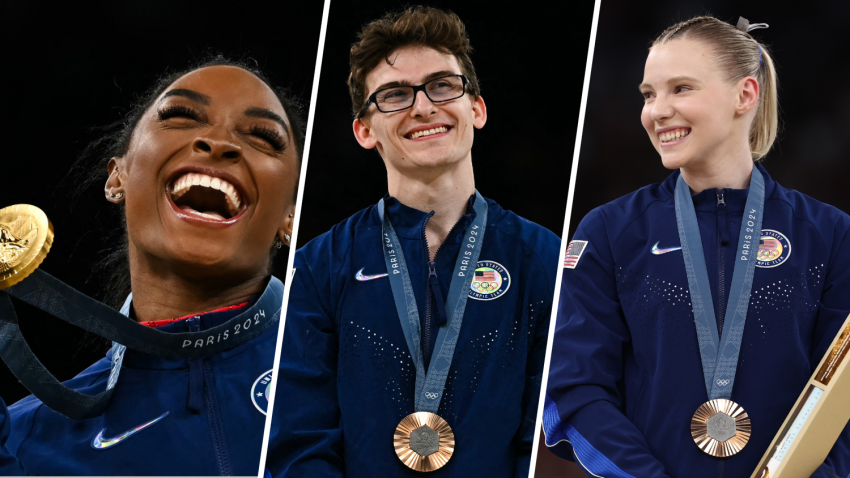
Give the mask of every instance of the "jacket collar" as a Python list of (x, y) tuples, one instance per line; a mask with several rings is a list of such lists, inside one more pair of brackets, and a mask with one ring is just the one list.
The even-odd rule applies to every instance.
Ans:
[[(434, 214), (434, 211), (426, 212), (404, 205), (397, 199), (387, 194), (384, 198), (384, 202), (388, 216), (395, 230), (397, 235), (401, 238), (412, 240), (424, 240), (424, 229), (426, 221)], [(453, 242), (461, 235), (459, 231), (464, 231), (471, 222), (475, 218), (474, 205), (476, 198), (474, 194), (468, 199), (466, 212), (455, 225), (452, 230), (451, 237), (447, 237), (444, 242)], [(377, 219), (377, 210), (374, 215)]]
[[(749, 191), (749, 187), (742, 189), (724, 189), (724, 199), (726, 203), (728, 212), (740, 212), (744, 210), (747, 196)], [(696, 211), (701, 212), (715, 212), (717, 200), (717, 189), (708, 189), (692, 196)], [(672, 200), (677, 182), (680, 175), (680, 170), (676, 169), (661, 185), (661, 190)], [(765, 187), (765, 200), (767, 201), (774, 193), (776, 185), (764, 167), (762, 163), (759, 162), (754, 164), (762, 174), (764, 179)]]

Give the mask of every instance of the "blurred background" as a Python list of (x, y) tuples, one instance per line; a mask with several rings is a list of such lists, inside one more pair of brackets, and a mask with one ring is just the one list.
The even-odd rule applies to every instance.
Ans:
[[(426, 1), (421, 4), (452, 10), (465, 22), (474, 51), (471, 56), (488, 110), (488, 121), (484, 128), (476, 131), (472, 154), (477, 189), (486, 197), (494, 199), (502, 206), (561, 235), (562, 230), (593, 6), (592, 0), (578, 2), (527, 2), (512, 8), (498, 8), (490, 1)], [(376, 203), (387, 192), (386, 169), (377, 151), (362, 149), (353, 136), (351, 103), (346, 84), (349, 73), (349, 50), (362, 26), (390, 11), (404, 8), (417, 2), (370, 0), (354, 2), (334, 2), (331, 6), (316, 108), (314, 129), (298, 236), (299, 247), (359, 210)]]
[(581, 219), (592, 209), (648, 184), (662, 182), (670, 173), (662, 164), (640, 123), (643, 99), (636, 86), (641, 82), (649, 44), (659, 33), (672, 24), (700, 15), (709, 14), (735, 25), (740, 15), (755, 23), (768, 23), (771, 28), (752, 31), (752, 36), (770, 48), (778, 71), (780, 118), (780, 133), (772, 151), (762, 161), (772, 178), (783, 185), (850, 212), (847, 182), (850, 177), (850, 133), (850, 67), (846, 59), (850, 43), (846, 33), (846, 23), (850, 18), (850, 3), (833, 0), (822, 2), (794, 3), (718, 0), (679, 2), (664, 0), (647, 4), (613, 0), (603, 0), (600, 14), (570, 228), (570, 238)]
[[(640, 122), (643, 99), (637, 88), (642, 79), (647, 50), (652, 40), (671, 24), (707, 13), (735, 25), (740, 15), (755, 23), (769, 23), (770, 29), (752, 31), (753, 36), (770, 49), (778, 69), (781, 130), (773, 149), (762, 161), (772, 178), (787, 188), (796, 190), (850, 213), (850, 200), (847, 183), (850, 178), (850, 160), (847, 156), (850, 145), (850, 68), (846, 59), (849, 46), (846, 23), (850, 18), (850, 3), (838, 1), (791, 3), (734, 0), (629, 2), (620, 0), (602, 0), (574, 198), (569, 230), (570, 239), (581, 220), (592, 209), (649, 184), (662, 182), (671, 172), (663, 167)], [(540, 446), (536, 478), (571, 477), (560, 469), (566, 462)]]
[[(104, 301), (102, 290), (107, 273), (95, 266), (120, 236), (120, 208), (105, 201), (102, 181), (83, 191), (70, 171), (86, 146), (103, 133), (95, 129), (120, 120), (135, 100), (166, 72), (179, 71), (209, 54), (219, 54), (257, 64), (276, 85), (288, 87), (307, 104), (310, 97), (321, 23), (322, 1), (292, 2), (257, 1), (218, 8), (207, 2), (143, 1), (64, 3), (2, 1), (4, 57), (4, 152), (0, 207), (23, 203), (32, 204), (44, 210), (55, 227), (55, 245), (40, 268), (89, 296)], [(106, 354), (108, 344), (15, 299), (21, 329), (38, 358), (60, 380), (68, 380)], [(8, 405), (29, 394), (0, 360), (0, 395)], [(276, 258), (274, 274), (283, 280), (289, 251), (284, 247)]]

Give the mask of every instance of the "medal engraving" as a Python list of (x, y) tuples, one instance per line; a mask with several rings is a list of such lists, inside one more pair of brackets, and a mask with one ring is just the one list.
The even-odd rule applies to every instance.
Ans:
[(453, 431), (446, 421), (434, 413), (426, 412), (416, 412), (404, 418), (397, 427), (394, 434), (393, 445), (397, 455), (404, 465), (416, 471), (427, 472), (439, 469), (448, 462), (454, 451), (455, 443)]
[(409, 448), (424, 458), (435, 453), (439, 450), (439, 434), (428, 426), (421, 426), (411, 432)]
[(708, 436), (719, 441), (724, 442), (735, 436), (736, 432), (735, 424), (735, 420), (727, 414), (720, 412), (708, 419), (706, 423), (707, 431)]
[(702, 451), (712, 456), (722, 458), (737, 454), (748, 443), (751, 433), (751, 423), (747, 413), (741, 406), (731, 400), (721, 399), (715, 399), (705, 403), (698, 408), (691, 419), (691, 432), (693, 440)]
[(0, 290), (8, 288), (24, 279), (40, 265), (52, 246), (53, 234), (53, 228), (46, 216), (40, 209), (29, 205), (17, 205), (0, 209)]

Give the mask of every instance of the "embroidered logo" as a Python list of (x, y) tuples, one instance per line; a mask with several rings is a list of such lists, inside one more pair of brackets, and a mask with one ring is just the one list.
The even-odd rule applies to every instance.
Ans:
[(370, 275), (364, 275), (362, 271), (366, 268), (361, 268), (355, 275), (355, 279), (358, 281), (367, 281), (376, 279), (388, 276), (388, 274), (386, 273)]
[(103, 428), (96, 436), (91, 443), (92, 448), (99, 450), (103, 450), (114, 446), (122, 442), (131, 436), (148, 427), (158, 422), (169, 414), (168, 410), (165, 413), (150, 421), (136, 427), (128, 430), (123, 433), (111, 438), (104, 438), (103, 436), (107, 428)]
[(470, 287), (469, 298), (480, 300), (493, 300), (501, 296), (509, 289), (511, 281), (509, 272), (501, 264), (491, 261), (484, 260), (478, 261)]
[(765, 268), (777, 267), (786, 261), (790, 255), (791, 251), (791, 244), (787, 237), (783, 234), (774, 230), (762, 229), (759, 241), (757, 256), (756, 267)]
[(681, 250), (681, 246), (668, 248), (659, 248), (658, 245), (661, 242), (659, 241), (653, 245), (651, 249), (651, 253), (655, 255), (661, 255), (670, 252)]
[(262, 414), (266, 415), (269, 401), (269, 396), (274, 369), (271, 369), (259, 376), (255, 381), (252, 387), (251, 394), (251, 398), (254, 405)]
[(566, 250), (564, 264), (564, 268), (575, 269), (589, 241), (573, 240), (569, 244)]

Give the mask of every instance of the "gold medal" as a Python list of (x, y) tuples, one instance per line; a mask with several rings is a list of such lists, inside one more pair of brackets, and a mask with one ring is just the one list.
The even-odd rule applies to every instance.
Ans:
[(54, 236), (53, 227), (43, 211), (32, 205), (15, 205), (0, 209), (0, 290), (6, 289), (21, 281), (38, 268), (51, 248)]
[(427, 472), (437, 470), (446, 464), (454, 453), (455, 442), (453, 431), (446, 421), (436, 414), (428, 412), (416, 412), (404, 418), (397, 427), (394, 434), (394, 448), (400, 460), (408, 467), (416, 471)]
[(739, 404), (727, 399), (713, 399), (700, 406), (693, 415), (691, 422), (691, 434), (697, 446), (704, 452), (715, 457), (729, 457), (741, 451), (747, 443), (751, 434), (751, 423), (747, 413)]

